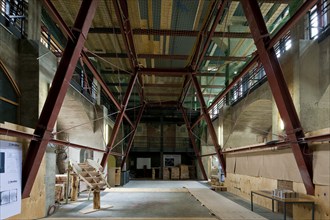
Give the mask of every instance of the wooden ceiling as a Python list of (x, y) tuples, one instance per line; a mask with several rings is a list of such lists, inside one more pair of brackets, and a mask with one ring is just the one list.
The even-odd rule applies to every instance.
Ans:
[[(127, 0), (128, 17), (122, 18), (129, 21), (132, 30), (133, 42), (139, 68), (145, 68), (151, 71), (141, 73), (139, 83), (134, 87), (129, 106), (136, 106), (140, 102), (139, 91), (144, 91), (144, 101), (151, 103), (178, 102), (185, 84), (185, 74), (158, 74), (152, 69), (183, 70), (189, 70), (192, 56), (199, 53), (202, 48), (196, 52), (197, 41), (201, 30), (211, 18), (210, 26), (206, 27), (209, 31), (217, 12), (213, 5), (218, 1), (212, 0)], [(202, 61), (197, 74), (205, 100), (207, 104), (225, 88), (226, 82), (230, 82), (236, 73), (240, 71), (249, 60), (256, 49), (244, 14), (239, 1), (229, 1), (230, 3), (226, 6), (219, 23), (216, 26), (215, 33), (207, 49), (206, 56), (202, 57)], [(85, 50), (89, 56), (97, 65), (103, 78), (120, 103), (125, 94), (132, 71), (128, 54), (113, 1), (105, 0), (100, 0), (85, 46)], [(260, 8), (270, 33), (274, 32), (278, 26), (282, 24), (288, 16), (289, 6), (293, 1), (277, 1), (265, 0), (260, 2)], [(72, 27), (82, 1), (52, 0), (52, 2), (68, 26)], [(197, 101), (194, 89), (190, 87), (183, 105), (188, 108), (195, 108)]]

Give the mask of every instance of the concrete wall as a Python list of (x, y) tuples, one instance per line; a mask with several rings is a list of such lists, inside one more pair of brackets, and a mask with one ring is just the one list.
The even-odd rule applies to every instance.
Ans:
[[(282, 70), (301, 123), (304, 132), (311, 132), (315, 135), (329, 133), (330, 123), (330, 37), (320, 42), (301, 39), (303, 30), (297, 26), (292, 33), (295, 40), (291, 49), (279, 58)], [(236, 147), (274, 140), (284, 139), (286, 131), (280, 128), (280, 115), (267, 83), (234, 106), (224, 108), (220, 113), (219, 118), (213, 122), (216, 131), (221, 145), (227, 147)], [(293, 190), (302, 194), (306, 194), (295, 160), (291, 152), (275, 151), (263, 151), (257, 155), (253, 154), (226, 156), (227, 172), (226, 185), (229, 191), (250, 200), (250, 190), (271, 190), (278, 187), (277, 180), (284, 180), (293, 181)], [(321, 146), (309, 144), (313, 152), (314, 183), (316, 188), (315, 196), (310, 197), (316, 201), (315, 219), (328, 219), (330, 210), (329, 203), (329, 192), (330, 172), (328, 168), (330, 164), (330, 156), (329, 143), (325, 143)], [(244, 117), (250, 106), (265, 98), (271, 106), (270, 111), (267, 113), (271, 120), (267, 122), (270, 128), (269, 133), (260, 139), (260, 133), (247, 128), (257, 120), (253, 117)], [(293, 207), (293, 217), (298, 220), (311, 215), (311, 209), (302, 205)], [(271, 201), (256, 197), (256, 202), (271, 209)], [(210, 168), (209, 162), (207, 158), (203, 159), (204, 166)], [(211, 147), (202, 147), (203, 152), (213, 151)], [(239, 130), (240, 125), (245, 126), (246, 130)], [(212, 143), (208, 136), (208, 144)]]

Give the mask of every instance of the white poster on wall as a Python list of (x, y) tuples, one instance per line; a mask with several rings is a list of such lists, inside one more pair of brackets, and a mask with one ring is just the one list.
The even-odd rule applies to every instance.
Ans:
[(21, 213), (21, 186), (22, 164), (22, 151), (20, 143), (5, 141), (0, 141), (0, 219), (5, 219), (12, 216)]
[(164, 155), (163, 158), (164, 158), (163, 165), (165, 167), (169, 167), (176, 166), (181, 164), (181, 155)]

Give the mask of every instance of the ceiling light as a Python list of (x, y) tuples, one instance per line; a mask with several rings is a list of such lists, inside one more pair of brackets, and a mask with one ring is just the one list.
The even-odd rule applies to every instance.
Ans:
[(208, 67), (207, 70), (210, 71), (218, 71), (218, 67)]

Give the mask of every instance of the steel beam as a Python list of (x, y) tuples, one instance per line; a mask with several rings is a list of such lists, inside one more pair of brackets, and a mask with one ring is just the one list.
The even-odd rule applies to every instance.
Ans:
[(112, 131), (109, 143), (108, 143), (106, 148), (106, 152), (103, 156), (101, 163), (101, 167), (105, 167), (106, 163), (107, 163), (108, 157), (113, 147), (119, 131), (120, 126), (122, 122), (123, 117), (125, 113), (129, 100), (130, 97), (134, 87), (134, 85), (138, 77), (138, 73), (135, 73), (135, 75), (131, 77), (128, 88), (127, 88), (124, 99), (123, 101), (121, 110), (117, 116), (115, 122), (114, 127)]
[[(14, 137), (23, 138), (29, 140), (33, 140), (38, 141), (42, 140), (40, 138), (32, 134), (27, 133), (20, 131), (12, 130), (10, 129), (0, 128), (0, 135), (2, 135)], [(69, 142), (67, 141), (55, 139), (50, 139), (49, 142), (50, 143), (58, 145), (71, 147), (76, 148), (91, 150), (93, 151), (105, 153), (105, 151), (101, 149), (93, 148), (91, 147), (78, 144)]]
[(137, 129), (138, 125), (139, 124), (143, 114), (146, 105), (145, 101), (141, 107), (136, 120), (134, 126), (132, 133), (128, 142), (127, 147), (125, 151), (124, 157), (122, 159), (121, 166), (121, 170), (123, 170), (123, 167), (126, 162), (127, 159), (130, 152)]
[[(71, 30), (66, 24), (50, 0), (43, 0), (43, 4), (49, 13), (52, 18), (56, 21), (61, 30), (66, 34), (69, 39), (73, 40), (76, 38)], [(112, 94), (100, 75), (92, 63), (88, 58), (87, 54), (83, 51), (82, 51), (81, 55), (85, 64), (90, 70), (95, 78), (100, 84), (100, 85), (107, 95), (113, 102), (119, 111), (121, 108), (119, 104)], [(132, 127), (134, 125), (133, 124), (127, 115), (125, 113), (125, 118), (129, 123)]]
[[(94, 66), (90, 61), (87, 56), (84, 52), (82, 52), (82, 56), (83, 60), (86, 65), (91, 71), (94, 77), (98, 82), (103, 90), (110, 99), (114, 104), (119, 112), (121, 109), (121, 107), (117, 100), (109, 89), (106, 83), (98, 72)], [(133, 127), (134, 125), (125, 112), (124, 116), (127, 122)]]
[[(190, 37), (194, 37), (198, 36), (199, 32), (200, 31), (179, 30), (159, 29), (132, 29), (133, 34), (136, 35), (158, 35), (175, 36)], [(252, 38), (251, 34), (246, 32), (215, 32), (213, 37), (232, 38)], [(121, 34), (120, 28), (106, 27), (97, 27), (95, 28), (91, 28), (89, 33), (104, 34)]]
[(142, 68), (137, 71), (141, 74), (148, 75), (162, 76), (167, 77), (169, 76), (174, 77), (180, 77), (185, 76), (190, 74), (188, 70), (186, 69), (168, 69), (150, 68)]
[[(214, 20), (211, 27), (210, 31), (208, 33), (209, 22), (211, 22), (212, 12), (213, 11), (210, 12), (208, 20), (202, 28), (200, 32), (197, 40), (195, 49), (192, 55), (192, 58), (190, 63), (190, 67), (192, 71), (196, 73), (205, 57), (207, 51), (211, 43), (211, 41), (214, 35), (215, 30), (218, 25), (221, 18), (223, 16), (224, 10), (228, 3), (228, 0), (222, 0), (224, 1), (219, 1), (214, 3), (214, 8), (218, 10), (218, 11)], [(191, 84), (191, 80), (188, 80), (188, 77), (186, 76), (185, 82), (183, 86), (183, 89), (178, 100), (179, 100), (180, 103), (183, 103), (189, 90)], [(202, 43), (204, 37), (207, 32), (207, 36), (201, 52), (200, 51), (202, 44)]]
[(196, 144), (195, 138), (193, 134), (193, 132), (191, 128), (190, 123), (188, 119), (187, 114), (185, 110), (181, 104), (180, 109), (182, 113), (183, 118), (185, 122), (187, 130), (188, 130), (188, 134), (190, 138), (192, 145), (196, 155), (200, 170), (201, 170), (204, 180), (207, 180), (208, 178), (205, 171), (204, 166), (201, 159), (200, 154), (200, 152)]
[[(225, 90), (220, 93), (213, 101), (211, 105), (207, 108), (207, 112), (210, 112), (214, 106), (216, 106), (220, 100), (222, 100), (235, 85), (239, 82), (241, 78), (247, 74), (256, 64), (258, 62), (259, 56), (255, 56), (243, 69), (232, 81), (225, 89)], [(203, 118), (203, 115), (201, 115), (194, 123), (192, 126), (193, 129)]]
[[(127, 0), (112, 0), (113, 3), (116, 15), (120, 28), (123, 39), (124, 44), (127, 51), (127, 56), (128, 54), (129, 62), (134, 76), (139, 66), (139, 65), (138, 61), (134, 44), (133, 36), (129, 18)], [(142, 90), (138, 90), (142, 103), (144, 100), (144, 92), (143, 88), (140, 89)], [(138, 74), (138, 79), (139, 83), (142, 87), (143, 86), (142, 79)]]
[[(267, 50), (273, 47), (281, 38), (285, 36), (290, 29), (314, 6), (317, 1), (318, 0), (312, 0), (308, 1), (305, 1), (302, 5), (297, 11), (282, 27), (270, 40)], [(259, 56), (257, 53), (253, 58), (244, 68), (234, 79), (223, 92), (220, 93), (217, 97), (212, 103), (212, 104), (209, 108), (208, 106), (208, 111), (211, 111), (214, 106), (231, 90), (240, 79), (244, 76), (256, 65), (259, 60)], [(202, 119), (202, 115), (194, 124), (192, 127), (193, 127)]]
[[(224, 0), (222, 1), (218, 1), (220, 2), (220, 6), (218, 3), (217, 7), (218, 11), (216, 16), (211, 27), (211, 29), (207, 36), (206, 41), (203, 48), (202, 52), (200, 53), (197, 51), (199, 55), (197, 60), (192, 62), (192, 64), (191, 64), (194, 71), (197, 71), (199, 68), (203, 60), (210, 45), (212, 39), (214, 35), (215, 30), (219, 23), (222, 16), (223, 16), (224, 10), (228, 3), (228, 0)], [(196, 66), (193, 65), (197, 64), (196, 65)]]
[(266, 49), (270, 41), (269, 34), (257, 1), (256, 0), (246, 1), (242, 0), (241, 2), (255, 42), (260, 59), (264, 67), (270, 87), (272, 92), (278, 109), (285, 126), (287, 137), (292, 143), (292, 150), (305, 187), (308, 194), (313, 195), (314, 193), (314, 186), (312, 180), (313, 176), (312, 161), (312, 155), (307, 144), (296, 144), (299, 139), (304, 138), (304, 134), (292, 99), (288, 88), (284, 78), (282, 70), (276, 56), (274, 48)]
[(42, 139), (39, 141), (31, 140), (23, 168), (22, 177), (22, 184), (23, 192), (22, 197), (25, 198), (29, 197), (33, 185), (36, 177), (49, 140), (52, 139), (52, 132), (69, 85), (81, 52), (83, 48), (86, 37), (94, 16), (98, 2), (97, 0), (89, 1), (83, 1), (74, 24), (74, 27), (72, 31), (74, 36), (74, 40), (69, 39), (60, 62), (58, 68), (54, 77), (53, 82), (43, 108), (35, 130), (34, 135), (38, 136)]
[[(256, 150), (263, 149), (272, 148), (276, 147), (277, 149), (281, 149), (287, 146), (290, 146), (291, 142), (287, 140), (285, 141), (281, 141), (274, 143), (269, 143), (257, 145), (253, 145), (245, 146), (237, 148), (232, 148), (228, 150), (222, 151), (223, 154), (233, 154), (241, 152), (247, 153)], [(20, 131), (9, 129), (4, 128), (0, 128), (0, 135), (22, 138), (29, 140), (40, 140), (40, 138), (32, 134)], [(94, 148), (65, 141), (56, 139), (52, 139), (48, 142), (58, 145), (84, 149), (101, 152), (106, 152), (103, 150)], [(310, 136), (299, 140), (299, 144), (300, 143), (330, 142), (330, 133), (326, 134), (322, 134), (314, 136)], [(216, 153), (212, 153), (210, 154), (200, 155), (200, 157), (203, 157), (216, 155)], [(115, 152), (111, 152), (110, 155), (121, 156), (125, 156)], [(178, 104), (173, 102), (172, 106), (176, 106)], [(148, 102), (148, 106), (150, 105)]]
[[(166, 54), (137, 54), (137, 58), (140, 59), (160, 59), (179, 60), (186, 60), (191, 56), (187, 55), (180, 55), (176, 54), (172, 55)], [(112, 58), (129, 58), (127, 53), (110, 53), (96, 52), (90, 53), (92, 52), (86, 52), (89, 57), (93, 57)], [(246, 61), (247, 57), (231, 56), (206, 56), (205, 55), (204, 60), (226, 61)]]
[(216, 153), (223, 170), (226, 176), (226, 165), (224, 157), (221, 150), (220, 146), (218, 142), (217, 136), (213, 126), (212, 121), (209, 114), (207, 110), (207, 107), (200, 87), (196, 76), (194, 75), (196, 74), (192, 74), (192, 82), (194, 86), (198, 99), (200, 103), (202, 112), (205, 120), (207, 124), (209, 133), (211, 137), (215, 150)]

